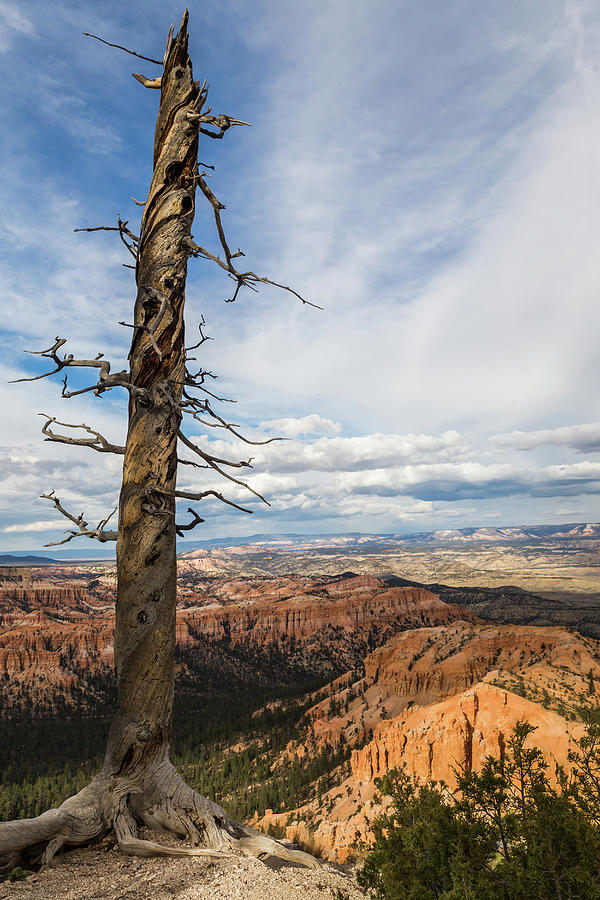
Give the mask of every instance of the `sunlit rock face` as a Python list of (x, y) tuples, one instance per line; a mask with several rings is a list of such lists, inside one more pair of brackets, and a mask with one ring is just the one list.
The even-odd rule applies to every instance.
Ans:
[[(351, 753), (349, 777), (341, 773), (338, 785), (293, 813), (266, 815), (260, 824), (285, 826), (288, 837), (306, 835), (330, 860), (347, 861), (357, 840), (369, 840), (370, 824), (383, 809), (375, 781), (393, 768), (403, 768), (421, 781), (443, 781), (454, 790), (457, 769), (479, 769), (488, 755), (503, 756), (515, 724), (526, 719), (535, 729), (527, 744), (539, 746), (547, 763), (550, 782), (556, 783), (557, 766), (569, 767), (569, 752), (585, 730), (579, 714), (582, 706), (597, 707), (600, 697), (600, 642), (563, 629), (480, 624), (456, 620), (442, 625), (411, 630), (395, 635), (365, 658), (365, 678), (351, 684), (347, 677), (338, 678), (328, 689), (328, 698), (319, 702), (310, 712), (316, 741), (335, 743), (341, 740), (358, 745)], [(287, 748), (288, 756), (301, 749)]]
[(568, 766), (568, 753), (575, 748), (573, 741), (583, 734), (583, 724), (568, 721), (557, 713), (485, 682), (480, 682), (462, 693), (446, 700), (423, 707), (416, 707), (378, 728), (376, 735), (363, 749), (355, 751), (352, 756), (352, 773), (358, 781), (368, 783), (394, 768), (404, 767), (421, 780), (443, 781), (453, 790), (456, 786), (456, 772), (461, 769), (478, 770), (487, 756), (501, 757), (505, 752), (507, 741), (517, 722), (526, 720), (537, 730), (529, 743), (540, 747), (549, 766), (549, 775), (555, 782), (556, 766)]

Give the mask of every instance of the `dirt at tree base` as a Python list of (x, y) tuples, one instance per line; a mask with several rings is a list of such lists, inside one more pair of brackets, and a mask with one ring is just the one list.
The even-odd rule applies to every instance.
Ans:
[[(0, 883), (0, 900), (120, 900), (125, 897), (135, 900), (265, 900), (323, 900), (340, 896), (353, 900), (364, 900), (364, 895), (358, 887), (351, 868), (325, 863), (322, 869), (313, 870), (272, 858), (263, 862), (256, 859), (237, 856), (209, 861), (199, 858), (158, 858), (138, 859), (124, 855), (118, 848), (101, 848), (75, 849), (58, 855), (49, 869), (28, 876), (19, 881)], [(166, 834), (143, 834), (170, 846), (187, 846)]]

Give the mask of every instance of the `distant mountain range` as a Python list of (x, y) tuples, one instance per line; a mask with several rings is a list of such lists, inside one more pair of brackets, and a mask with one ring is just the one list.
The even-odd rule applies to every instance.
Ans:
[[(500, 527), (471, 527), (459, 529), (412, 533), (372, 534), (357, 532), (334, 534), (310, 534), (290, 533), (258, 534), (228, 538), (217, 538), (201, 541), (185, 541), (178, 544), (179, 556), (185, 556), (196, 551), (235, 547), (260, 546), (275, 550), (285, 551), (333, 548), (338, 549), (359, 549), (363, 551), (424, 546), (463, 546), (467, 544), (491, 545), (506, 544), (532, 544), (548, 542), (566, 542), (572, 540), (600, 540), (600, 523), (568, 523), (567, 524)], [(60, 551), (43, 556), (27, 551), (0, 554), (0, 565), (38, 566), (56, 563), (99, 561), (114, 559), (114, 549), (82, 550)]]
[(303, 549), (321, 549), (327, 547), (343, 548), (359, 547), (364, 550), (423, 545), (480, 543), (499, 544), (523, 543), (580, 539), (600, 540), (600, 524), (584, 523), (568, 523), (570, 524), (500, 527), (477, 527), (406, 534), (368, 534), (357, 532), (337, 534), (258, 534), (234, 538), (219, 538), (196, 542), (190, 541), (179, 545), (181, 555), (200, 550), (257, 545), (282, 550)]

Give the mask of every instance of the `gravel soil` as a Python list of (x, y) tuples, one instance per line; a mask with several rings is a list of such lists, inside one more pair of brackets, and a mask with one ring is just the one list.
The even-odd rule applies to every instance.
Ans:
[(160, 858), (140, 859), (124, 856), (116, 849), (91, 849), (72, 850), (58, 856), (50, 868), (17, 881), (0, 883), (0, 900), (110, 900), (133, 898), (139, 900), (261, 900), (364, 900), (365, 896), (358, 887), (350, 868), (327, 863), (317, 871), (272, 858), (262, 862), (253, 858), (235, 856), (208, 862), (200, 858)]

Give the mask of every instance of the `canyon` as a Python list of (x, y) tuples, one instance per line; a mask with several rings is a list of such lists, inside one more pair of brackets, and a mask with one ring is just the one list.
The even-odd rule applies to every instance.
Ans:
[[(182, 578), (176, 619), (177, 675), (192, 677), (201, 669), (205, 658), (219, 657), (224, 668), (238, 645), (251, 650), (254, 657), (269, 659), (273, 651), (286, 654), (288, 668), (333, 675), (359, 664), (366, 652), (400, 630), (446, 622), (467, 614), (458, 606), (445, 603), (425, 589), (410, 587), (388, 587), (383, 580), (367, 576), (343, 578), (284, 576), (277, 578), (195, 579), (193, 585)], [(54, 569), (37, 572), (1, 573), (0, 590), (0, 696), (4, 715), (14, 709), (51, 710), (60, 696), (61, 706), (88, 707), (98, 700), (98, 681), (112, 678), (115, 581), (112, 573), (74, 573), (69, 581), (63, 570)], [(249, 682), (255, 674), (250, 666), (244, 676)]]
[[(453, 790), (458, 769), (478, 767), (488, 754), (501, 755), (516, 723), (527, 719), (536, 729), (529, 741), (541, 747), (552, 779), (583, 733), (585, 714), (598, 708), (600, 693), (600, 641), (544, 619), (553, 608), (564, 610), (557, 600), (541, 596), (538, 608), (525, 588), (438, 585), (431, 589), (392, 574), (235, 574), (226, 577), (208, 573), (206, 550), (184, 556), (179, 562), (176, 665), (176, 731), (184, 721), (187, 728), (181, 766), (202, 779), (212, 770), (222, 804), (236, 804), (259, 827), (299, 840), (333, 860), (348, 861), (357, 840), (368, 840), (372, 820), (386, 805), (375, 784), (381, 775), (400, 766), (420, 780), (442, 780)], [(0, 569), (0, 718), (6, 734), (17, 735), (20, 722), (62, 722), (76, 734), (80, 715), (107, 718), (114, 699), (113, 662), (115, 572), (109, 564), (84, 564)], [(230, 716), (231, 685), (239, 685), (238, 706), (248, 708), (212, 739), (210, 760), (204, 750), (206, 715)], [(505, 624), (505, 618), (529, 603), (529, 618), (542, 617), (543, 624)], [(246, 756), (249, 790), (219, 773), (235, 770)], [(194, 762), (204, 753), (205, 764)]]

